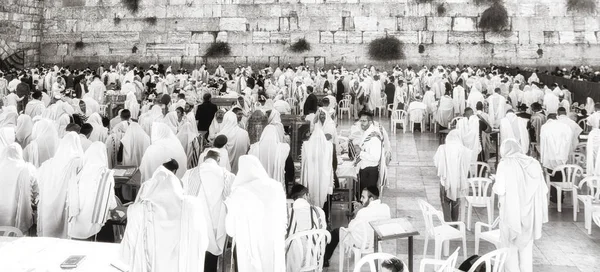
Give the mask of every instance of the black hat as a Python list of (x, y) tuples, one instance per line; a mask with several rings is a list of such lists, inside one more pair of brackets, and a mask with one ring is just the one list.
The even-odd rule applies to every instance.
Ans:
[(525, 104), (524, 103), (520, 104), (517, 108), (520, 110), (524, 110), (523, 111), (528, 109), (528, 106)]

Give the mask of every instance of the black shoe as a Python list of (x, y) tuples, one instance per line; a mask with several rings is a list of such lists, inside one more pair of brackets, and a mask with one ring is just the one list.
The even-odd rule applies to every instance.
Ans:
[(329, 261), (327, 260), (325, 260), (323, 264), (324, 269), (325, 268), (329, 267)]

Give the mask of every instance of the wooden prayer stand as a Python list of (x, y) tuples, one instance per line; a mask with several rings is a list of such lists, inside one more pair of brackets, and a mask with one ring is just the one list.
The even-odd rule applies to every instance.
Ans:
[(377, 253), (378, 251), (378, 242), (386, 240), (408, 238), (408, 271), (413, 271), (413, 236), (419, 235), (419, 233), (406, 218), (393, 218), (395, 219), (390, 219), (378, 221), (373, 221), (369, 223), (374, 231), (374, 252)]
[(298, 115), (281, 115), (281, 119), (283, 126), (287, 128), (290, 135), (290, 150), (293, 161), (300, 161), (301, 152), (302, 144), (310, 130), (310, 121), (305, 121), (304, 116)]
[(228, 108), (232, 107), (233, 104), (237, 102), (237, 98), (219, 97), (213, 97), (212, 99), (211, 97), (211, 102), (216, 105), (220, 108)]

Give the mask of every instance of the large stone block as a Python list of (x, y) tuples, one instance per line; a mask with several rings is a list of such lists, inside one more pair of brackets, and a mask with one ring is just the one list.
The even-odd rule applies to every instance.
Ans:
[(251, 32), (239, 31), (228, 31), (227, 34), (227, 42), (233, 44), (247, 44), (252, 42), (252, 34)]
[(256, 31), (252, 32), (252, 42), (255, 43), (270, 43), (270, 32), (268, 32), (264, 31), (264, 32), (259, 31)]
[(149, 55), (163, 56), (168, 57), (177, 56), (181, 56), (185, 55), (186, 51), (186, 45), (184, 44), (147, 44), (146, 47), (146, 54)]
[(347, 42), (347, 32), (345, 31), (337, 31), (333, 33), (333, 43), (338, 44), (346, 44)]
[(377, 18), (375, 17), (371, 17), (358, 16), (354, 17), (354, 25), (356, 30), (363, 31), (376, 31), (377, 29)]
[(139, 32), (123, 32), (118, 31), (114, 32), (81, 32), (82, 41), (86, 43), (109, 42), (138, 42), (140, 38)]
[(334, 39), (334, 34), (330, 31), (320, 31), (320, 37), (319, 42), (325, 44), (330, 44), (334, 42), (333, 37)]
[(557, 31), (545, 31), (543, 32), (544, 38), (544, 44), (558, 44), (559, 42), (559, 36)]
[(539, 45), (520, 45), (516, 47), (517, 49), (517, 57), (524, 59), (536, 59), (540, 58), (540, 57), (537, 52), (538, 48), (539, 50)]
[(425, 17), (397, 17), (397, 30), (400, 31), (419, 31), (426, 30), (427, 22), (427, 18)]
[(401, 41), (403, 43), (419, 43), (419, 36), (417, 31), (398, 31), (396, 32), (389, 32), (388, 35), (395, 37)]
[(363, 33), (361, 32), (354, 31), (350, 31), (346, 33), (347, 37), (347, 42), (350, 44), (358, 44), (363, 43)]
[(365, 43), (369, 43), (375, 39), (380, 38), (385, 36), (385, 34), (377, 32), (371, 31), (365, 31), (363, 32), (362, 33), (362, 42)]
[(250, 27), (249, 31), (279, 31), (279, 17), (259, 17), (257, 18), (248, 18), (248, 23)]
[[(220, 22), (219, 18), (181, 18), (177, 20), (177, 24), (174, 24), (172, 28), (178, 31), (219, 31)], [(245, 27), (240, 31), (246, 31)]]
[(464, 44), (462, 43), (473, 44), (480, 44), (484, 42), (485, 41), (483, 32), (460, 32), (452, 31), (448, 33), (448, 43), (457, 43)]
[(449, 43), (449, 32), (445, 31), (434, 31), (430, 33), (433, 33), (433, 43), (438, 44), (445, 44)]
[(219, 23), (219, 30), (230, 31), (246, 31), (247, 25), (246, 27), (247, 22), (247, 18), (220, 18)]
[(290, 36), (289, 32), (271, 32), (270, 35), (270, 43), (275, 43), (286, 44), (290, 43)]
[(518, 43), (521, 45), (529, 44), (531, 43), (530, 38), (529, 31), (519, 31), (518, 34), (519, 32), (518, 38), (519, 36)]
[(518, 11), (517, 15), (519, 16), (526, 17), (535, 16), (536, 10), (536, 3), (527, 3), (523, 2), (518, 4)]
[(384, 32), (387, 31), (396, 31), (397, 25), (397, 19), (394, 17), (380, 17), (378, 21), (378, 31)]
[(429, 31), (418, 31), (418, 39), (419, 39), (418, 43), (423, 44), (430, 44), (434, 42), (433, 37), (434, 39), (434, 35), (433, 32)]
[(452, 18), (450, 17), (427, 17), (427, 22), (426, 27), (427, 25), (427, 30), (432, 31), (450, 31), (452, 27)]
[(475, 17), (454, 17), (452, 21), (452, 31), (476, 31), (477, 29), (477, 18)]
[(585, 27), (584, 27), (586, 31), (596, 31), (600, 30), (600, 18), (598, 17), (585, 17)]
[(581, 44), (585, 43), (585, 32), (581, 31), (562, 31), (558, 33), (559, 39), (559, 43), (562, 44)]
[(215, 37), (214, 32), (192, 32), (190, 41), (193, 43), (211, 43), (215, 42)]
[(484, 37), (486, 42), (494, 44), (517, 44), (518, 42), (518, 32), (511, 32), (505, 31), (507, 32), (485, 32)]

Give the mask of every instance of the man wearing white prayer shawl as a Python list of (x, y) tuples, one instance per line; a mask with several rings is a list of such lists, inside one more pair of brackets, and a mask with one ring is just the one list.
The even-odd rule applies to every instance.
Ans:
[(182, 180), (185, 194), (197, 197), (200, 201), (200, 205), (206, 217), (204, 219), (206, 223), (209, 243), (206, 255), (204, 269), (205, 272), (217, 272), (217, 267), (218, 257), (222, 254), (225, 246), (226, 233), (225, 226), (225, 220), (227, 212), (224, 201), (229, 195), (231, 191), (231, 186), (235, 176), (218, 164), (220, 159), (218, 150), (213, 150), (209, 149), (204, 161), (198, 166), (187, 171)]
[(114, 182), (113, 171), (108, 169), (108, 164), (107, 153), (105, 144), (100, 142), (95, 142), (85, 151), (83, 159), (83, 166), (75, 179), (71, 179), (68, 185), (68, 214), (69, 218), (68, 222), (68, 233), (69, 237), (79, 239), (86, 239), (98, 233), (108, 219), (109, 211), (117, 207), (116, 198), (114, 194)]
[(31, 95), (33, 99), (28, 102), (25, 108), (25, 109), (24, 113), (32, 118), (36, 116), (41, 115), (44, 110), (46, 107), (43, 101), (41, 101), (42, 97), (42, 93), (40, 92), (35, 92)]
[(4, 128), (0, 128), (0, 155), (2, 154), (3, 150), (11, 144), (15, 142), (16, 135), (15, 133), (15, 129), (12, 127), (2, 127)]
[(482, 146), (480, 138), (480, 121), (479, 117), (473, 114), (473, 110), (470, 108), (465, 108), (465, 118), (459, 119), (457, 123), (456, 128), (459, 132), (460, 136), (464, 146), (471, 150), (472, 154), (471, 162), (477, 162), (479, 154), (482, 150)]
[(211, 142), (215, 139), (220, 132), (224, 124), (223, 123), (223, 118), (226, 111), (222, 109), (219, 109), (215, 114), (211, 123), (209, 127), (207, 141)]
[(504, 118), (506, 111), (506, 99), (500, 94), (501, 90), (500, 88), (495, 88), (495, 92), (488, 98), (489, 112), (489, 118), (490, 116), (489, 124), (493, 127), (499, 127), (501, 118)]
[(571, 144), (570, 152), (574, 152), (579, 142), (579, 135), (582, 133), (583, 129), (574, 121), (567, 116), (567, 112), (565, 108), (561, 107), (558, 110), (557, 122), (558, 121), (564, 124), (568, 125), (572, 133)]
[(38, 170), (39, 202), (38, 206), (37, 235), (41, 237), (68, 238), (67, 227), (68, 220), (67, 207), (67, 197), (68, 185), (72, 182), (71, 180), (77, 178), (77, 174), (81, 168), (83, 161), (83, 151), (80, 142), (79, 136), (74, 132), (68, 132), (60, 142), (55, 155), (50, 159), (43, 163)]
[(600, 128), (600, 103), (596, 103), (598, 104), (594, 104), (594, 111), (588, 112), (589, 116), (587, 119), (587, 125), (593, 128)]
[(462, 86), (462, 79), (456, 83), (456, 87), (454, 87), (452, 97), (454, 109), (454, 113), (461, 114), (459, 113), (463, 113), (466, 106), (465, 90)]
[(586, 173), (592, 175), (596, 176), (600, 176), (600, 161), (598, 156), (599, 152), (600, 144), (600, 129), (594, 128), (588, 135), (587, 143), (586, 148)]
[(198, 137), (199, 134), (194, 130), (195, 125), (191, 123), (187, 122), (186, 122), (179, 128), (179, 132), (176, 135), (182, 146), (188, 158), (193, 151), (193, 145), (192, 143), (196, 137)]
[(300, 180), (301, 184), (308, 188), (310, 197), (310, 202), (319, 207), (323, 207), (327, 199), (327, 195), (332, 193), (334, 185), (333, 154), (333, 147), (332, 143), (328, 141), (320, 126), (315, 128), (308, 141), (304, 142), (302, 146), (302, 170)]
[(25, 114), (23, 114), (18, 117), (17, 124), (17, 126), (15, 130), (15, 138), (16, 142), (20, 144), (22, 148), (24, 148), (30, 143), (31, 139), (31, 135), (33, 127), (33, 122), (30, 116)]
[(162, 122), (163, 118), (163, 114), (162, 109), (159, 105), (153, 105), (150, 111), (147, 112), (141, 115), (139, 119), (139, 123), (140, 125), (146, 133), (146, 134), (151, 135), (151, 130), (154, 122)]
[(573, 132), (569, 126), (556, 120), (556, 115), (551, 113), (548, 117), (548, 121), (541, 127), (540, 138), (540, 144), (541, 162), (544, 167), (553, 170), (560, 165), (566, 164), (571, 148), (572, 136)]
[(132, 165), (138, 167), (140, 166), (144, 153), (151, 143), (150, 138), (143, 130), (139, 124), (131, 121), (127, 130), (120, 141), (123, 147), (122, 165)]
[(445, 144), (439, 146), (433, 158), (437, 170), (437, 174), (440, 178), (440, 197), (442, 204), (442, 209), (445, 221), (449, 222), (459, 220), (460, 204), (465, 195), (465, 191), (469, 189), (466, 183), (471, 162), (472, 151), (463, 145), (459, 131), (455, 129), (449, 132), (445, 139)]
[[(436, 121), (440, 126), (445, 128), (449, 127), (450, 122), (454, 118), (456, 106), (452, 98), (450, 97), (449, 92), (446, 92), (445, 95), (440, 98), (437, 109), (434, 116)], [(432, 124), (430, 125), (434, 126), (437, 124)], [(464, 106), (464, 101), (463, 101), (462, 105)], [(464, 100), (464, 95), (462, 99)], [(464, 90), (463, 93), (464, 94)]]
[(140, 106), (134, 93), (128, 93), (126, 97), (126, 101), (124, 103), (124, 108), (130, 111), (131, 113), (131, 118), (137, 120), (139, 116), (140, 112)]
[(36, 167), (40, 167), (44, 162), (53, 157), (59, 144), (60, 138), (59, 140), (57, 129), (53, 121), (46, 119), (40, 119), (33, 126), (31, 137), (31, 141), (24, 150), (24, 160), (31, 163)]
[(218, 135), (220, 136), (216, 137), (213, 143), (213, 147), (210, 149), (205, 149), (200, 155), (198, 159), (199, 162), (203, 162), (206, 155), (209, 150), (217, 150), (219, 153), (219, 165), (229, 171), (231, 171), (231, 166), (229, 158), (228, 152), (225, 146), (226, 146), (228, 140), (226, 136), (222, 135)]
[(481, 102), (483, 103), (485, 99), (484, 97), (479, 90), (479, 89), (474, 86), (471, 90), (467, 98), (467, 107), (474, 109), (476, 108), (477, 102)]
[(102, 119), (98, 113), (94, 113), (88, 118), (87, 123), (91, 124), (93, 128), (93, 130), (89, 136), (88, 139), (93, 142), (98, 141), (102, 142), (104, 143), (108, 137), (108, 129), (104, 127), (102, 123)]
[[(125, 134), (129, 126), (129, 121), (122, 121), (113, 128), (105, 143), (106, 145), (108, 160), (108, 168), (112, 169), (119, 164), (119, 153), (122, 152), (121, 145), (121, 141)], [(85, 152), (89, 147), (83, 147), (84, 137), (82, 137), (82, 146)]]
[(544, 173), (538, 161), (533, 158), (522, 154), (520, 145), (513, 139), (508, 139), (503, 142), (500, 148), (502, 158), (498, 166), (493, 191), (499, 196), (500, 240), (501, 247), (505, 247), (509, 249), (505, 265), (505, 272), (533, 272), (533, 242), (542, 237), (542, 225), (548, 221), (548, 206), (547, 199), (548, 189), (544, 177)]
[(290, 150), (289, 144), (280, 141), (276, 127), (272, 125), (267, 125), (264, 129), (258, 142), (251, 145), (248, 154), (257, 157), (260, 161), (270, 178), (274, 179), (282, 184), (282, 188), (286, 189), (285, 178), (285, 164), (289, 154)]
[(285, 133), (284, 127), (281, 120), (281, 116), (280, 112), (275, 109), (272, 109), (268, 115), (268, 123), (269, 125), (273, 125), (276, 129), (277, 133), (277, 136), (280, 142), (289, 143), (290, 139), (291, 138), (287, 135)]
[(16, 127), (17, 120), (19, 114), (18, 114), (16, 106), (6, 106), (0, 115), (0, 127), (12, 127), (12, 128)]
[[(159, 271), (192, 272), (203, 271), (205, 255), (209, 242), (205, 220), (206, 216), (198, 198), (193, 196), (186, 196), (180, 181), (175, 175), (164, 167), (160, 166), (147, 181), (143, 183), (134, 204), (129, 207), (127, 212), (128, 222), (121, 245), (121, 260), (130, 267), (129, 271), (136, 272)], [(179, 163), (180, 167), (186, 165)]]
[(149, 179), (156, 170), (164, 163), (172, 159), (176, 160), (179, 165), (179, 168), (176, 173), (177, 178), (182, 177), (187, 169), (187, 157), (181, 143), (169, 127), (163, 123), (155, 122), (152, 126), (151, 145), (146, 149), (141, 161), (140, 166), (141, 177), (142, 183)]
[(89, 96), (95, 99), (98, 103), (102, 103), (104, 99), (104, 95), (106, 91), (106, 87), (102, 81), (100, 79), (100, 75), (94, 75), (93, 81), (92, 82), (89, 86), (89, 93), (88, 91)]
[(257, 158), (249, 155), (239, 157), (239, 171), (232, 186), (232, 192), (225, 202), (227, 207), (226, 226), (227, 234), (233, 238), (233, 242), (236, 246), (237, 256), (237, 271), (244, 272), (278, 272), (285, 271), (285, 236), (287, 220), (285, 193), (280, 183), (270, 178)]
[(36, 170), (34, 166), (24, 161), (22, 157), (22, 149), (18, 144), (13, 143), (6, 147), (0, 157), (0, 173), (2, 173), (2, 179), (0, 179), (0, 188), (2, 188), (2, 197), (0, 197), (0, 225), (16, 227), (26, 234), (33, 224), (32, 196), (35, 179)]
[(546, 114), (556, 113), (554, 114), (556, 114), (559, 107), (559, 98), (551, 92), (548, 92), (544, 95), (543, 100), (543, 106), (544, 106), (546, 110)]
[(517, 141), (522, 148), (521, 152), (526, 154), (529, 148), (529, 134), (527, 128), (527, 120), (519, 117), (510, 110), (506, 115), (500, 122), (500, 139), (504, 140), (509, 139), (513, 139)]
[(228, 153), (231, 165), (232, 173), (236, 174), (238, 170), (238, 160), (240, 156), (247, 154), (248, 150), (250, 146), (250, 141), (249, 136), (247, 131), (239, 127), (236, 115), (233, 111), (228, 111), (223, 117), (222, 129), (220, 131), (217, 136), (220, 135), (225, 135), (228, 140), (226, 146)]

